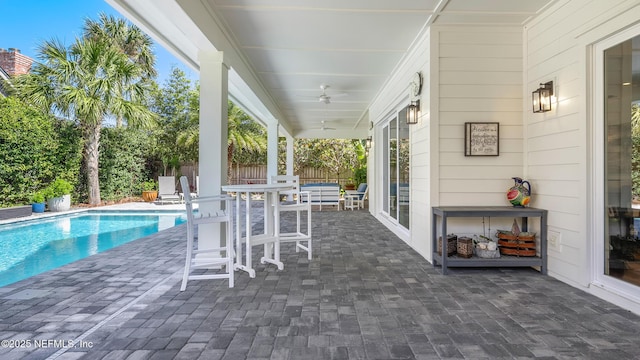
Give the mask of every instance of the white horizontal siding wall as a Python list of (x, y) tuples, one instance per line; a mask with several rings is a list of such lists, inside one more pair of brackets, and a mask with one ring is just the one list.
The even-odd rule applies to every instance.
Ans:
[(540, 83), (553, 80), (557, 99), (552, 112), (543, 114), (533, 114), (528, 107), (525, 132), (526, 142), (527, 176), (538, 185), (534, 205), (549, 210), (549, 229), (562, 233), (562, 247), (549, 249), (549, 273), (577, 283), (586, 284), (586, 217), (583, 191), (586, 187), (586, 135), (586, 115), (584, 107), (584, 90), (580, 85), (580, 77), (586, 75), (580, 66), (585, 64), (585, 53), (580, 54), (580, 47), (572, 33), (581, 25), (577, 20), (586, 14), (572, 14), (584, 11), (582, 1), (564, 4), (552, 9), (525, 28), (526, 83), (525, 94), (537, 89)]
[[(438, 114), (439, 130), (439, 205), (508, 205), (505, 192), (513, 183), (512, 177), (523, 177), (522, 148), (522, 27), (462, 27), (439, 27), (432, 30), (437, 33), (439, 70), (439, 110)], [(499, 122), (499, 156), (464, 156), (464, 122)]]
[[(561, 233), (561, 246), (549, 249), (549, 273), (570, 284), (587, 289), (591, 280), (591, 257), (594, 241), (601, 241), (603, 234), (591, 234), (589, 230), (592, 221), (589, 206), (589, 170), (592, 160), (589, 122), (591, 114), (590, 81), (591, 46), (640, 20), (640, 0), (566, 0), (555, 4), (524, 27), (525, 48), (524, 52), (525, 72), (524, 96), (528, 96), (543, 82), (553, 80), (557, 99), (552, 112), (541, 114), (532, 114), (530, 99), (526, 103), (526, 115), (524, 124), (526, 171), (528, 177), (535, 186), (534, 206), (549, 209), (549, 229)], [(600, 214), (596, 208), (593, 214)]]
[(431, 217), (431, 195), (430, 190), (432, 185), (431, 170), (432, 143), (431, 138), (432, 125), (430, 119), (432, 99), (432, 93), (429, 85), (432, 81), (431, 64), (431, 34), (429, 31), (421, 40), (413, 53), (413, 62), (405, 69), (407, 73), (412, 74), (419, 70), (423, 75), (423, 87), (420, 100), (421, 109), (419, 123), (414, 125), (410, 125), (410, 192), (410, 222), (411, 232), (409, 244), (426, 259), (431, 260), (430, 241), (429, 237)]

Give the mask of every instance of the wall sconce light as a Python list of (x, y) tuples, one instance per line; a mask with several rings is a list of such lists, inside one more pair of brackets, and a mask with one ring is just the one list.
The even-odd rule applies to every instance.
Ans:
[(418, 122), (419, 115), (420, 111), (420, 100), (416, 100), (415, 102), (411, 101), (410, 105), (407, 106), (406, 111), (406, 124), (412, 125), (413, 124), (417, 124)]
[(371, 148), (372, 142), (372, 136), (368, 136), (366, 140), (365, 141), (365, 148), (367, 151)]
[(541, 83), (539, 88), (532, 93), (532, 98), (533, 112), (538, 113), (547, 112), (552, 110), (551, 105), (552, 98), (553, 92), (553, 80), (543, 84)]

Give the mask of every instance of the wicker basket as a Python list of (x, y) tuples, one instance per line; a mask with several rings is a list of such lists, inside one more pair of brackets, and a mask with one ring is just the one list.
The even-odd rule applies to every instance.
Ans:
[(473, 255), (473, 247), (474, 249), (473, 241), (471, 238), (467, 237), (461, 237), (457, 239), (457, 255), (460, 257), (467, 258), (471, 258)]
[(500, 253), (503, 255), (518, 256), (529, 257), (536, 256), (536, 250), (535, 233), (525, 232), (520, 233), (517, 237), (513, 233), (499, 230), (497, 235), (499, 239), (498, 241)]
[[(447, 256), (450, 256), (456, 253), (457, 239), (457, 235), (453, 234), (449, 234), (448, 236), (447, 234)], [(438, 240), (437, 251), (438, 255), (442, 256), (442, 237), (439, 237)]]

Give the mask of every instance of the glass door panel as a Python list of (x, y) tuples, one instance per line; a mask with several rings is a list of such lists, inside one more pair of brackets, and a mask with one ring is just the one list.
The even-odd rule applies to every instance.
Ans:
[(398, 199), (398, 150), (397, 152), (398, 146), (397, 129), (398, 120), (394, 118), (389, 124), (389, 163), (390, 207), (390, 214), (394, 219), (398, 218), (398, 209), (397, 205)]
[[(410, 142), (409, 141), (409, 125), (404, 121), (398, 121), (398, 175), (399, 179), (398, 184), (398, 195), (397, 199), (398, 209), (398, 220), (401, 225), (409, 230), (409, 226), (410, 181), (409, 172), (410, 168), (409, 159)], [(406, 108), (399, 112), (398, 119), (406, 119)]]
[(640, 90), (636, 88), (640, 83), (640, 37), (636, 36), (604, 51), (604, 84), (605, 152), (604, 156), (605, 164), (605, 212), (604, 263), (604, 273), (613, 277), (635, 285), (640, 285), (640, 239), (638, 235), (640, 228), (640, 107)]
[(389, 137), (389, 126), (384, 126), (383, 129), (382, 142), (384, 150), (382, 151), (383, 161), (382, 171), (384, 184), (382, 187), (383, 191), (383, 204), (382, 202), (383, 212), (390, 214), (390, 198), (389, 175), (389, 166), (388, 168), (389, 160), (389, 149), (388, 145)]

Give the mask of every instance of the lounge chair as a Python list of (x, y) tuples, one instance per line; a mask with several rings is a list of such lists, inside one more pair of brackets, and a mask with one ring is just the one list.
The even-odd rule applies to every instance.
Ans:
[(365, 207), (364, 204), (368, 194), (368, 187), (367, 183), (361, 183), (356, 191), (346, 190), (344, 198), (345, 198), (345, 208), (350, 208), (352, 211), (355, 207), (357, 210)]
[(169, 202), (180, 202), (181, 198), (176, 189), (175, 176), (159, 176), (158, 179), (159, 186), (158, 189), (158, 200), (160, 203)]

